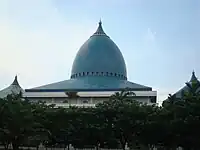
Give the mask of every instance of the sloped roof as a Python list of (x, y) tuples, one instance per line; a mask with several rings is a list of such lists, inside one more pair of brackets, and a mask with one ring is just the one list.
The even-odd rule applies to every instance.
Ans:
[(24, 93), (24, 91), (19, 84), (17, 78), (17, 76), (15, 76), (15, 78), (12, 84), (4, 89), (0, 91), (0, 98), (3, 98), (10, 94), (19, 94), (20, 92)]
[(63, 81), (50, 84), (34, 88), (30, 89), (26, 89), (25, 91), (30, 92), (40, 92), (44, 91), (45, 92), (56, 91), (60, 92), (61, 91), (111, 91), (115, 90), (117, 91), (122, 89), (129, 88), (136, 91), (150, 91), (153, 89), (150, 87), (144, 86), (142, 85), (127, 81), (128, 80), (119, 80), (111, 77), (91, 76), (89, 77), (84, 77), (76, 79), (71, 79)]
[[(188, 87), (186, 84), (185, 86), (175, 93), (174, 96), (175, 94), (177, 98), (181, 98), (183, 93), (183, 92), (187, 92), (188, 91)], [(192, 82), (199, 81), (196, 76), (194, 71), (193, 70), (192, 75), (188, 83), (191, 84)], [(199, 91), (200, 89), (200, 88), (198, 89)]]

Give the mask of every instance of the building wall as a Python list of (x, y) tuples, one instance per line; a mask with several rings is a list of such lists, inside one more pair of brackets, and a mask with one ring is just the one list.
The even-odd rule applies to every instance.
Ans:
[[(69, 107), (70, 105), (73, 106), (77, 106), (94, 107), (96, 103), (101, 103), (104, 101), (109, 100), (109, 97), (118, 91), (110, 91), (92, 92), (88, 91), (86, 92), (77, 92), (75, 95), (79, 96), (76, 98), (71, 98), (64, 92), (25, 92), (23, 95), (23, 97), (25, 97), (30, 100), (34, 102), (40, 101), (44, 101), (48, 104), (55, 104), (58, 106)], [(157, 93), (156, 91), (132, 91), (136, 94), (135, 99), (136, 100), (140, 102), (150, 104), (154, 104), (156, 103)]]
[[(109, 97), (82, 97), (76, 98), (60, 97), (48, 97), (50, 98), (44, 97), (30, 97), (26, 98), (33, 102), (42, 101), (46, 102), (48, 104), (56, 104), (58, 106), (68, 107), (71, 106), (76, 106), (80, 107), (82, 106), (89, 107), (93, 107), (96, 105), (94, 104), (103, 103), (101, 102), (109, 100)], [(150, 97), (135, 97), (135, 101), (136, 100), (143, 103), (151, 104), (150, 99)]]

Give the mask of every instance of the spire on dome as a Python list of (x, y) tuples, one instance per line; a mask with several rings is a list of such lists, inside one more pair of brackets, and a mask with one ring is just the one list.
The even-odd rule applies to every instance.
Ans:
[(106, 35), (107, 36), (104, 31), (102, 27), (102, 22), (100, 18), (99, 25), (96, 31), (93, 35)]
[(102, 25), (102, 22), (100, 17), (99, 25)]
[(12, 84), (13, 85), (19, 85), (17, 78), (17, 75), (16, 75), (14, 80)]
[(197, 81), (197, 78), (193, 69), (192, 75), (190, 81), (190, 82)]

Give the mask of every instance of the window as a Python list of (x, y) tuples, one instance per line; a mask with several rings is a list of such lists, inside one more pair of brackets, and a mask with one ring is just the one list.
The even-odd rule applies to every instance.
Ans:
[(83, 103), (86, 104), (88, 103), (88, 100), (83, 100)]

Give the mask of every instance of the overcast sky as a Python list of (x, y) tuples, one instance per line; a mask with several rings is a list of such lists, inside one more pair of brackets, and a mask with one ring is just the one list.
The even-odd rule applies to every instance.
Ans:
[(196, 0), (83, 0), (0, 0), (0, 90), (11, 84), (16, 74), (18, 75), (19, 81), (23, 88), (29, 88), (63, 80), (69, 79), (72, 63), (77, 52), (80, 47), (96, 30), (100, 17), (102, 20), (104, 30), (118, 46), (123, 54), (127, 66), (128, 74), (128, 79), (133, 82), (153, 87), (153, 89), (158, 91), (158, 100), (160, 101), (166, 98), (169, 93), (175, 92), (183, 86), (185, 82), (189, 80), (193, 70), (195, 70), (197, 76), (200, 76), (200, 41), (200, 1)]

